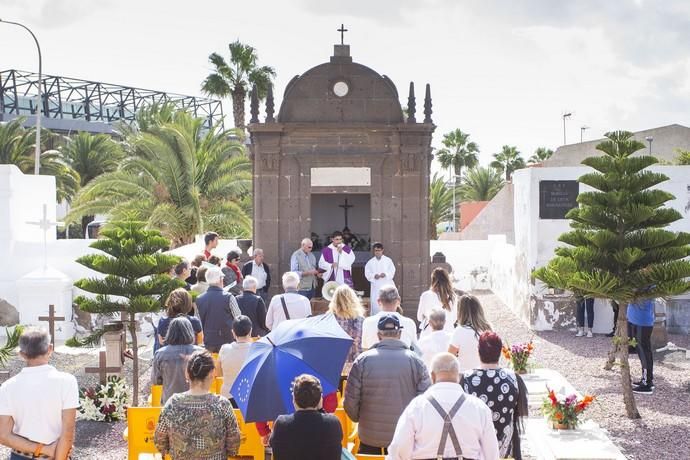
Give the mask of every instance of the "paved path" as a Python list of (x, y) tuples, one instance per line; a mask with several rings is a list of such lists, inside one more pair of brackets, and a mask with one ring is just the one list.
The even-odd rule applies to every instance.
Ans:
[[(655, 354), (655, 393), (650, 396), (637, 396), (638, 408), (642, 416), (641, 420), (627, 420), (620, 390), (620, 378), (618, 373), (602, 370), (606, 354), (610, 345), (610, 338), (601, 335), (590, 338), (575, 338), (573, 333), (565, 331), (533, 333), (495, 296), (490, 291), (476, 292), (496, 332), (511, 343), (526, 341), (534, 336), (535, 352), (535, 361), (539, 366), (558, 370), (580, 393), (594, 393), (598, 400), (587, 410), (587, 415), (609, 432), (611, 439), (629, 459), (686, 459), (690, 450), (690, 363), (682, 352)], [(669, 335), (669, 340), (681, 347), (690, 349), (690, 336)], [(640, 376), (639, 359), (631, 354), (630, 360), (633, 379)]]

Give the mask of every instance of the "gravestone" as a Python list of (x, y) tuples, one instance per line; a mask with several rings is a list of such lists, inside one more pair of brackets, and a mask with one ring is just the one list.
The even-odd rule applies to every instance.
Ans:
[[(272, 88), (266, 97), (266, 121), (260, 122), (257, 92), (252, 92), (251, 117), (248, 127), (251, 138), (251, 156), (253, 163), (253, 245), (263, 248), (275, 274), (289, 271), (290, 256), (299, 247), (302, 239), (316, 233), (313, 210), (317, 203), (332, 204), (334, 219), (328, 232), (346, 227), (343, 216), (354, 226), (359, 212), (366, 212), (366, 228), (350, 228), (354, 234), (366, 234), (367, 243), (382, 242), (386, 252), (396, 265), (395, 282), (401, 292), (403, 306), (409, 315), (415, 312), (421, 292), (427, 289), (429, 277), (429, 173), (431, 158), (431, 137), (435, 127), (431, 119), (431, 96), (428, 84), (426, 88), (423, 121), (417, 122), (414, 86), (410, 85), (406, 119), (403, 113), (397, 88), (390, 79), (363, 65), (353, 62), (348, 44), (335, 45), (333, 56), (329, 60), (292, 79), (286, 87), (278, 115), (274, 118), (274, 101)], [(371, 255), (363, 251), (356, 254), (357, 260), (352, 271), (360, 270)], [(355, 289), (364, 291), (368, 286), (355, 276)], [(272, 294), (278, 293), (279, 283), (273, 283)], [(365, 204), (350, 207), (356, 199)]]
[(539, 182), (539, 215), (540, 219), (565, 219), (567, 212), (578, 206), (577, 199), (579, 192), (579, 182), (576, 180), (543, 180)]

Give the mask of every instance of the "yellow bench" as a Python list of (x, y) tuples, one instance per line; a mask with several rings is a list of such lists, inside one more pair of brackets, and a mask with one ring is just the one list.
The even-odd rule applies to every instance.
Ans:
[[(161, 407), (162, 389), (162, 385), (151, 385), (151, 393), (148, 399), (148, 402), (151, 407)], [(220, 391), (223, 384), (223, 377), (216, 377), (215, 380), (210, 389), (210, 392), (214, 394), (220, 394)], [(229, 395), (222, 395), (227, 397)]]
[[(149, 458), (162, 458), (153, 441), (155, 430), (161, 411), (161, 407), (129, 407), (127, 411), (127, 427), (122, 436), (128, 444), (128, 460), (138, 460), (142, 454)], [(265, 449), (254, 423), (245, 423), (239, 409), (234, 409), (234, 413), (237, 419), (242, 439), (237, 457), (250, 457), (256, 460), (265, 460)], [(228, 457), (231, 459), (236, 457)]]

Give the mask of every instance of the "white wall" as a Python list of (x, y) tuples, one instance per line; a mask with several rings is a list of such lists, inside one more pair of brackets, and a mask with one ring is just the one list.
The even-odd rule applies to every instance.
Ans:
[[(495, 262), (495, 268), (500, 271), (496, 276), (493, 289), (508, 299), (513, 298), (512, 303), (506, 302), (512, 308), (524, 319), (530, 318), (531, 325), (548, 330), (548, 324), (535, 324), (535, 309), (540, 308), (535, 304), (542, 300), (547, 288), (538, 280), (533, 287), (530, 283), (530, 275), (531, 271), (548, 263), (554, 256), (554, 249), (563, 244), (557, 241), (561, 234), (570, 230), (569, 219), (539, 219), (539, 181), (544, 180), (574, 180), (593, 169), (583, 166), (577, 167), (531, 168), (518, 170), (514, 174), (513, 179), (515, 190), (515, 224), (514, 273), (510, 279), (499, 274), (507, 272), (510, 261)], [(669, 179), (658, 187), (675, 195), (676, 199), (666, 204), (678, 211), (685, 217), (669, 226), (669, 230), (690, 232), (690, 166), (654, 166), (651, 170), (668, 175)], [(610, 332), (612, 316), (610, 305), (605, 300), (598, 300), (595, 304), (595, 332)], [(514, 295), (510, 295), (511, 288), (504, 283), (516, 283), (529, 286), (527, 290), (521, 289), (513, 290)], [(580, 192), (590, 190), (587, 186), (580, 184)]]
[[(463, 290), (480, 289), (488, 289), (488, 270), (490, 263), (490, 258), (493, 246), (497, 243), (491, 235), (489, 240), (434, 240), (430, 241), (430, 253), (432, 256), (437, 252), (442, 252), (446, 257), (446, 261), (452, 266), (455, 279), (457, 280), (456, 287)], [(472, 276), (472, 271), (483, 271), (483, 268), (487, 270), (486, 275)], [(481, 283), (482, 277), (487, 279), (486, 283)]]

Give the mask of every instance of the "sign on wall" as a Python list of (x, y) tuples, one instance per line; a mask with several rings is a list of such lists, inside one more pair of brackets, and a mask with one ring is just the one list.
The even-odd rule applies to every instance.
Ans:
[(568, 211), (578, 206), (577, 199), (579, 192), (579, 184), (577, 180), (561, 180), (559, 181), (545, 180), (539, 182), (539, 219), (564, 219)]
[(369, 167), (313, 167), (311, 170), (311, 187), (322, 186), (371, 186), (371, 171)]

